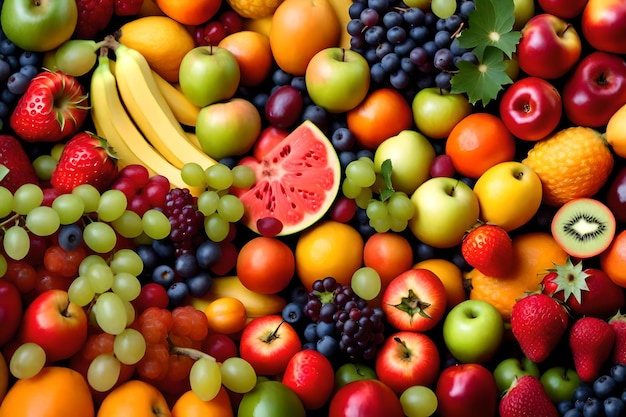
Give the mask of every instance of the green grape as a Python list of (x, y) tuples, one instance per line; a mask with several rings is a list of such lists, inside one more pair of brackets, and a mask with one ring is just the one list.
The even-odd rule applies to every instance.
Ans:
[(25, 225), (33, 234), (40, 236), (49, 236), (55, 233), (60, 228), (60, 221), (58, 213), (51, 207), (45, 206), (34, 207), (26, 216)]
[(65, 146), (65, 142), (59, 142), (55, 144), (54, 144), (50, 150), (50, 154), (54, 159), (58, 161), (59, 160)]
[(107, 253), (114, 249), (117, 242), (117, 237), (115, 231), (109, 224), (103, 222), (95, 221), (86, 225), (83, 230), (83, 240), (87, 246), (95, 252), (100, 253)]
[(0, 186), (0, 219), (7, 217), (13, 210), (13, 194), (6, 187)]
[(126, 272), (136, 277), (142, 273), (144, 265), (141, 258), (133, 249), (123, 248), (115, 252), (109, 262), (110, 267), (115, 274), (122, 272)]
[(33, 377), (39, 373), (44, 366), (46, 361), (46, 354), (43, 348), (38, 344), (31, 342), (27, 342), (22, 344), (16, 349), (11, 357), (9, 364), (9, 370), (13, 376), (19, 379), (25, 379)]
[(58, 213), (61, 225), (73, 224), (82, 217), (85, 212), (85, 205), (82, 199), (77, 195), (69, 193), (71, 194), (63, 194), (56, 197), (52, 203), (52, 208)]
[(366, 209), (373, 197), (373, 193), (371, 189), (372, 188), (362, 188), (361, 191), (354, 199), (356, 203), (359, 208)]
[(107, 265), (107, 261), (99, 255), (95, 254), (90, 254), (83, 259), (79, 265), (78, 274), (84, 276), (87, 274), (87, 270), (94, 264), (100, 264)]
[(431, 10), (435, 15), (441, 19), (445, 19), (451, 16), (455, 13), (457, 5), (455, 0), (431, 0)]
[(56, 166), (58, 161), (50, 155), (42, 154), (33, 160), (32, 163), (33, 167), (38, 178), (43, 181), (49, 181)]
[(153, 239), (158, 240), (166, 238), (169, 234), (171, 230), (171, 225), (166, 215), (161, 211), (154, 209), (149, 209), (143, 214), (142, 219), (143, 229), (146, 234)]
[(388, 216), (369, 220), (369, 224), (375, 231), (379, 233), (383, 233), (389, 231), (391, 224), (391, 218)]
[(30, 247), (30, 240), (27, 231), (22, 227), (18, 225), (14, 225), (6, 229), (3, 240), (3, 247), (7, 255), (14, 260), (21, 260), (28, 254)]
[(130, 239), (135, 238), (139, 236), (143, 233), (143, 227), (142, 218), (136, 212), (129, 210), (125, 210), (123, 214), (119, 217), (111, 222), (111, 225), (117, 233), (126, 238)]
[(86, 306), (92, 301), (95, 296), (95, 292), (86, 276), (78, 276), (73, 280), (68, 289), (68, 296), (70, 301), (82, 307)]
[(98, 294), (104, 293), (110, 289), (113, 283), (114, 279), (114, 274), (109, 265), (103, 264), (95, 263), (88, 268), (85, 275), (92, 289)]
[(434, 414), (438, 406), (438, 402), (436, 394), (428, 386), (414, 385), (403, 391), (400, 396), (400, 402), (405, 415), (408, 417), (429, 417)]
[(233, 392), (242, 394), (250, 391), (255, 387), (257, 380), (257, 376), (255, 371), (251, 364), (242, 358), (236, 356), (225, 359), (220, 368), (222, 383), (225, 387)]
[(376, 180), (376, 173), (374, 170), (373, 164), (370, 164), (364, 161), (359, 159), (351, 162), (347, 165), (345, 171), (346, 177), (350, 179), (355, 185), (365, 188), (372, 186)]
[(101, 353), (93, 359), (88, 368), (87, 373), (87, 380), (89, 384), (95, 391), (104, 392), (110, 390), (117, 382), (119, 378), (121, 367), (120, 361), (111, 353)]
[(117, 219), (125, 212), (128, 202), (126, 196), (122, 191), (115, 189), (109, 189), (101, 194), (96, 211), (99, 217), (100, 221), (107, 222), (111, 222)]
[(220, 367), (213, 359), (205, 358), (200, 358), (192, 365), (189, 376), (190, 385), (193, 392), (203, 401), (209, 401), (216, 397), (222, 385)]
[(92, 40), (76, 39), (72, 39), (66, 41), (59, 46), (54, 53), (54, 58), (57, 65), (58, 69), (72, 76), (77, 77), (85, 75), (95, 66), (97, 59), (96, 51), (100, 48), (102, 42), (97, 43)]
[(114, 343), (114, 353), (121, 363), (128, 365), (134, 365), (142, 359), (145, 353), (146, 347), (146, 343), (142, 334), (136, 330), (131, 328), (127, 328), (119, 334), (115, 336)]
[(405, 193), (401, 192), (394, 192), (391, 196), (387, 201), (387, 207), (389, 214), (392, 218), (395, 218), (408, 221), (414, 216), (415, 212), (415, 207), (411, 200)]
[(376, 270), (370, 267), (363, 267), (356, 270), (351, 277), (351, 287), (357, 295), (365, 300), (371, 300), (379, 295), (382, 285), (380, 276)]
[(184, 182), (188, 185), (193, 187), (197, 187), (202, 186), (206, 184), (205, 170), (197, 163), (193, 162), (189, 162), (184, 164), (181, 170), (181, 177)]
[(0, 278), (2, 278), (6, 273), (8, 269), (8, 264), (6, 259), (1, 253), (0, 255)]
[(105, 332), (111, 334), (116, 335), (120, 333), (126, 328), (127, 322), (127, 315), (126, 308), (122, 299), (116, 294), (112, 292), (106, 292), (99, 295), (94, 305), (95, 315), (97, 325)]
[(230, 231), (230, 227), (229, 222), (222, 218), (220, 214), (214, 213), (209, 216), (205, 217), (204, 223), (205, 231), (209, 239), (215, 242), (220, 242), (224, 240), (228, 235)]
[(82, 184), (72, 189), (72, 194), (73, 194), (79, 197), (83, 200), (84, 208), (84, 213), (93, 213), (97, 210), (99, 203), (100, 193), (93, 185), (89, 184)]
[(401, 232), (405, 230), (408, 226), (408, 222), (407, 220), (390, 217), (390, 225), (389, 227), (392, 231), (397, 232)]
[(216, 191), (212, 190), (202, 192), (198, 197), (197, 202), (197, 207), (200, 212), (202, 212), (206, 217), (216, 212), (220, 198), (220, 195)]
[(381, 219), (385, 218), (389, 216), (386, 203), (379, 200), (371, 200), (366, 209), (367, 217), (371, 220)]
[(227, 189), (232, 185), (233, 181), (233, 175), (231, 170), (228, 166), (218, 163), (209, 167), (205, 171), (205, 175), (207, 186), (212, 189), (218, 191)]
[(21, 215), (27, 215), (33, 208), (40, 206), (44, 199), (43, 190), (37, 185), (28, 183), (21, 186), (16, 190), (13, 196), (13, 211)]
[(136, 312), (134, 308), (134, 307), (130, 301), (122, 300), (123, 305), (125, 309), (126, 317), (126, 325), (129, 326), (133, 323), (136, 317)]
[(228, 222), (234, 223), (240, 220), (243, 216), (244, 212), (244, 208), (243, 204), (239, 198), (234, 195), (228, 194), (221, 197), (218, 203), (217, 212), (222, 218)]
[(342, 183), (342, 192), (344, 196), (350, 199), (352, 199), (356, 198), (361, 191), (362, 188), (349, 178), (345, 178)]
[(253, 169), (246, 165), (237, 165), (232, 169), (233, 181), (233, 186), (244, 189), (249, 188), (256, 182), (256, 176)]
[(120, 296), (121, 299), (127, 301), (131, 301), (138, 297), (141, 291), (141, 283), (136, 276), (131, 274), (127, 272), (120, 272), (116, 274), (115, 273), (111, 289), (113, 292)]

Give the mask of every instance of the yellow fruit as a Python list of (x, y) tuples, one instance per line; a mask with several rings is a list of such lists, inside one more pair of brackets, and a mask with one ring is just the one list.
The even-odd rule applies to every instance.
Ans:
[(195, 47), (194, 39), (185, 26), (166, 16), (146, 16), (131, 21), (123, 25), (119, 30), (119, 42), (141, 53), (146, 59), (153, 70), (166, 80), (173, 83), (178, 81), (180, 63), (187, 52)]
[(535, 143), (522, 162), (535, 170), (542, 182), (543, 190), (543, 202), (552, 206), (560, 206), (575, 198), (590, 197), (597, 193), (605, 183), (613, 167), (614, 161), (613, 156), (606, 141), (598, 131), (588, 127), (577, 126), (563, 129), (550, 136)]
[(235, 11), (242, 17), (252, 19), (258, 19), (271, 16), (279, 5), (281, 4), (283, 0), (227, 0), (227, 2), (231, 7)]
[(461, 302), (467, 299), (467, 294), (464, 285), (464, 280), (462, 272), (459, 267), (452, 262), (445, 259), (434, 258), (421, 261), (415, 264), (412, 268), (421, 268), (429, 270), (439, 277), (445, 288), (447, 296), (447, 304), (446, 309), (450, 309)]
[(626, 104), (616, 111), (610, 118), (606, 127), (606, 140), (616, 154), (621, 157), (626, 158)]
[(256, 32), (264, 35), (269, 38), (270, 29), (272, 20), (272, 15), (270, 15), (265, 17), (256, 19), (243, 19), (243, 30), (247, 30)]

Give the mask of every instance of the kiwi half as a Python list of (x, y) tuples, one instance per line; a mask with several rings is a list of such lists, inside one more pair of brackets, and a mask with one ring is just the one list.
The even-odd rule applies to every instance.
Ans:
[(576, 198), (562, 205), (552, 218), (551, 229), (552, 235), (559, 245), (571, 256), (578, 258), (588, 258), (599, 254), (607, 248), (613, 239), (616, 229), (616, 220), (610, 209), (600, 201), (590, 198)]

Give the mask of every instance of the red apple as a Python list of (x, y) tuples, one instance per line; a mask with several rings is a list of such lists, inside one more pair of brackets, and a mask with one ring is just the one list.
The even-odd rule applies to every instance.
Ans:
[(622, 105), (626, 104), (626, 62), (621, 56), (599, 51), (595, 51), (583, 58), (576, 66), (564, 85), (562, 98), (566, 116), (573, 124), (591, 127), (605, 126), (610, 118)]
[(45, 291), (36, 297), (28, 306), (24, 312), (20, 334), (21, 343), (32, 342), (39, 344), (45, 350), (47, 361), (50, 363), (69, 358), (81, 349), (87, 338), (88, 326), (88, 319), (84, 310), (76, 304), (70, 301), (67, 291), (55, 289)]
[(258, 375), (269, 376), (274, 376), (284, 372), (291, 358), (302, 349), (301, 342), (295, 329), (288, 323), (284, 321), (280, 315), (269, 315), (252, 319), (242, 331), (240, 341), (240, 357), (249, 362), (255, 370)]
[(435, 392), (438, 399), (438, 416), (443, 417), (492, 417), (496, 415), (498, 400), (498, 391), (494, 376), (488, 369), (481, 365), (472, 363), (449, 366), (442, 371), (437, 382)]
[(371, 416), (400, 417), (404, 417), (404, 413), (398, 396), (385, 384), (379, 380), (371, 379), (353, 381), (340, 388), (331, 399), (329, 408), (328, 417), (367, 417)]
[(615, 216), (616, 220), (620, 223), (626, 223), (626, 167), (621, 167), (611, 181), (606, 193), (606, 203)]
[(530, 76), (534, 76), (545, 79), (555, 79), (564, 75), (573, 68), (578, 61), (582, 52), (581, 40), (573, 25), (558, 17), (547, 13), (543, 13), (535, 16), (528, 21), (521, 31), (522, 36), (517, 47), (518, 62), (521, 70)]
[(507, 88), (502, 96), (499, 107), (500, 117), (509, 131), (515, 136), (523, 140), (536, 141), (545, 137), (555, 129), (560, 122), (563, 110), (561, 96), (558, 90), (550, 83), (542, 78), (534, 77), (525, 77), (515, 82)]
[(545, 13), (549, 13), (564, 19), (570, 19), (579, 16), (583, 12), (588, 0), (538, 0), (538, 4)]
[(11, 341), (19, 328), (22, 316), (22, 300), (20, 292), (12, 283), (5, 279), (0, 279), (0, 323), (3, 323), (0, 327), (0, 348), (10, 341)]
[(622, 0), (589, 0), (583, 11), (581, 21), (581, 25), (583, 37), (588, 41), (591, 46), (598, 50), (611, 53), (620, 54), (626, 54), (626, 3)]
[(316, 350), (306, 349), (296, 353), (290, 360), (282, 377), (282, 383), (293, 390), (300, 399), (307, 410), (313, 410), (320, 409), (331, 397), (334, 387), (335, 376), (332, 364), (328, 358)]
[(430, 337), (423, 333), (412, 331), (401, 331), (388, 336), (376, 355), (375, 369), (378, 379), (387, 385), (398, 395), (411, 386), (418, 385), (429, 386), (435, 382), (439, 373), (440, 357), (435, 343)]

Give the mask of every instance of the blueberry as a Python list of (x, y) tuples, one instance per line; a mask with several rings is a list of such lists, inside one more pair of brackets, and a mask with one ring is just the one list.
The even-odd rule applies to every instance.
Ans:
[(318, 105), (310, 104), (305, 107), (301, 117), (303, 121), (308, 120), (310, 121), (323, 131), (326, 131), (328, 128), (329, 119), (329, 115), (327, 111)]
[(189, 291), (187, 286), (185, 282), (176, 282), (170, 286), (167, 290), (167, 294), (169, 299), (170, 305), (174, 307), (177, 306), (183, 305), (186, 300), (187, 296), (189, 295)]
[(290, 85), (294, 87), (303, 93), (306, 92), (306, 88), (305, 77), (303, 76), (296, 76), (291, 79)]
[(593, 384), (593, 390), (596, 396), (602, 399), (606, 398), (612, 395), (615, 391), (617, 387), (617, 382), (609, 375), (602, 375), (596, 379)]
[(165, 264), (161, 264), (154, 268), (152, 275), (153, 282), (157, 283), (165, 287), (169, 287), (174, 281), (175, 275), (174, 269), (169, 265)]
[(217, 243), (209, 240), (202, 243), (196, 248), (196, 252), (195, 254), (199, 267), (203, 269), (207, 269), (219, 261), (221, 257), (222, 253), (221, 246)]
[(0, 59), (0, 81), (2, 81), (7, 80), (11, 73), (11, 69), (9, 64), (6, 60), (2, 59)]
[(573, 399), (576, 400), (580, 400), (584, 401), (588, 398), (594, 396), (593, 388), (590, 385), (583, 383), (575, 389), (573, 393)]
[(272, 74), (272, 79), (273, 83), (277, 86), (287, 85), (291, 84), (291, 82), (293, 77), (294, 76), (281, 69), (276, 69)]
[(314, 341), (308, 341), (310, 342), (305, 342), (302, 347), (302, 350), (317, 350), (317, 343)]
[(18, 50), (17, 46), (11, 41), (10, 40), (5, 38), (1, 41), (0, 42), (0, 54), (7, 56), (16, 54)]
[(599, 398), (591, 397), (585, 401), (582, 411), (583, 417), (602, 417), (604, 412), (604, 407), (602, 402)]
[(291, 290), (289, 295), (289, 299), (293, 302), (301, 305), (302, 306), (306, 305), (308, 298), (308, 290), (304, 286), (300, 285), (295, 285)]
[(58, 239), (58, 243), (61, 248), (67, 251), (70, 251), (80, 246), (83, 240), (82, 228), (75, 224), (70, 224), (62, 226), (59, 232)]
[(31, 80), (24, 74), (20, 72), (16, 72), (11, 74), (8, 79), (6, 85), (8, 90), (12, 93), (18, 96), (22, 95), (26, 90)]
[(304, 316), (302, 307), (299, 303), (291, 302), (286, 304), (282, 311), (282, 317), (287, 323), (294, 324), (300, 321)]
[(175, 249), (173, 243), (168, 239), (164, 239), (158, 240), (156, 239), (152, 241), (152, 246), (155, 251), (162, 261), (167, 260), (173, 259), (175, 254)]
[(556, 404), (558, 412), (562, 415), (563, 415), (568, 411), (575, 408), (574, 402), (570, 400), (562, 400), (564, 401), (560, 401)]
[(0, 101), (0, 118), (4, 118), (10, 115), (10, 110), (6, 103)]
[(11, 104), (17, 101), (18, 95), (12, 93), (9, 89), (5, 87), (0, 94), (0, 101), (1, 101), (7, 104)]
[(336, 335), (336, 332), (335, 323), (333, 322), (328, 323), (326, 322), (321, 321), (317, 324), (316, 331), (318, 338), (322, 338), (324, 336), (332, 336)]
[(567, 411), (567, 412), (563, 414), (563, 417), (584, 417), (582, 411), (576, 408), (574, 408)]
[(604, 408), (604, 412), (607, 417), (619, 417), (623, 415), (625, 408), (624, 402), (619, 398), (611, 396), (605, 399), (603, 403)]
[(626, 403), (626, 388), (621, 394), (620, 398), (621, 398), (622, 401)]
[(35, 77), (38, 73), (39, 71), (37, 67), (33, 65), (29, 64), (22, 66), (19, 71), (23, 74), (30, 80)]
[(346, 166), (351, 162), (357, 159), (356, 155), (354, 152), (350, 151), (340, 151), (339, 154), (340, 166), (341, 164), (342, 171), (345, 170)]
[(20, 65), (24, 66), (28, 65), (32, 65), (36, 67), (40, 64), (41, 60), (41, 55), (38, 53), (30, 51), (25, 51), (20, 54), (18, 58)]
[(144, 273), (150, 273), (160, 264), (160, 259), (158, 255), (151, 245), (144, 244), (138, 245), (135, 249), (135, 251), (142, 261), (143, 263), (143, 269)]
[(319, 338), (317, 334), (317, 323), (308, 323), (304, 329), (304, 339), (308, 342), (316, 342)]
[(207, 271), (202, 271), (184, 281), (187, 285), (190, 295), (194, 297), (202, 297), (208, 292), (211, 287), (213, 283), (212, 277)]
[(183, 278), (190, 278), (197, 274), (199, 269), (195, 254), (187, 253), (181, 255), (176, 258), (174, 265), (174, 269), (177, 275)]
[(617, 363), (612, 366), (610, 370), (610, 374), (617, 383), (622, 384), (622, 383), (626, 382), (626, 365), (624, 364)]
[(339, 350), (339, 343), (336, 338), (329, 335), (325, 335), (318, 340), (316, 346), (317, 350), (325, 356), (327, 357), (331, 357), (336, 354)]

